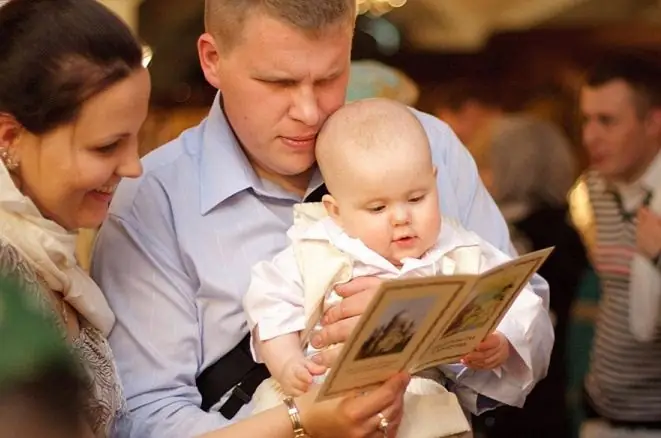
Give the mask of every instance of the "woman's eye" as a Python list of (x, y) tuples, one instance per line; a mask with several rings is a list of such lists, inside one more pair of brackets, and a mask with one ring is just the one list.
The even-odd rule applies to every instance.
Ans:
[(114, 143), (104, 146), (97, 148), (96, 150), (101, 153), (105, 154), (110, 153), (117, 149), (119, 142), (114, 142)]

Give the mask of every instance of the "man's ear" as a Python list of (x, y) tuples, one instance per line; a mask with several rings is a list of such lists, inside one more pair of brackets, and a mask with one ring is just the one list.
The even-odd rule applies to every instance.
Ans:
[(216, 39), (209, 33), (204, 33), (199, 38), (197, 44), (198, 54), (201, 67), (207, 82), (215, 88), (219, 89), (221, 84), (219, 71), (220, 67), (220, 60), (221, 56)]
[(334, 197), (329, 194), (327, 194), (322, 197), (322, 202), (329, 216), (341, 227), (340, 213), (338, 204)]

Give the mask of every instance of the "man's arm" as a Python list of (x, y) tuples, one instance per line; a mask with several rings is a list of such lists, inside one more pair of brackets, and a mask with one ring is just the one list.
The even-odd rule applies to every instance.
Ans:
[(205, 413), (200, 408), (201, 396), (196, 387), (195, 380), (202, 362), (201, 335), (195, 300), (195, 286), (183, 268), (169, 211), (169, 204), (158, 183), (143, 180), (141, 188), (148, 191), (148, 196), (140, 196), (139, 202), (122, 205), (132, 187), (119, 188), (115, 201), (123, 217), (111, 215), (100, 231), (94, 252), (92, 275), (105, 293), (117, 317), (117, 323), (109, 337), (132, 416), (131, 437), (190, 437), (219, 428), (226, 422), (220, 414)]

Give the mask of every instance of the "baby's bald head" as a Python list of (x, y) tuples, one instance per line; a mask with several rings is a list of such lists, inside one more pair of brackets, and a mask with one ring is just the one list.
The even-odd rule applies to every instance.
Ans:
[(346, 188), (355, 189), (355, 177), (360, 173), (379, 171), (386, 175), (391, 167), (428, 163), (430, 172), (433, 167), (427, 136), (421, 124), (409, 108), (395, 101), (379, 98), (373, 98), (352, 102), (342, 107), (329, 117), (319, 134), (316, 144), (316, 156), (319, 167), (330, 193), (337, 197)]
[(383, 99), (369, 99), (348, 104), (337, 111), (328, 119), (318, 137), (316, 147), (317, 160), (329, 192), (322, 200), (329, 215), (350, 237), (359, 239), (368, 247), (397, 266), (407, 257), (419, 258), (435, 244), (440, 228), (440, 218), (436, 174), (426, 133), (419, 121), (410, 109), (396, 102)]

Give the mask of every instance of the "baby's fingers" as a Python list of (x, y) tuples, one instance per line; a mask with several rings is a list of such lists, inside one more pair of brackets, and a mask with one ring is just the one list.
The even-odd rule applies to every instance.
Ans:
[(327, 369), (328, 368), (323, 365), (317, 364), (315, 363), (310, 360), (306, 361), (305, 366), (310, 375), (315, 376), (323, 375), (326, 371)]
[(305, 366), (298, 366), (294, 371), (294, 376), (297, 381), (304, 383), (308, 385), (312, 383), (312, 376), (311, 374)]

